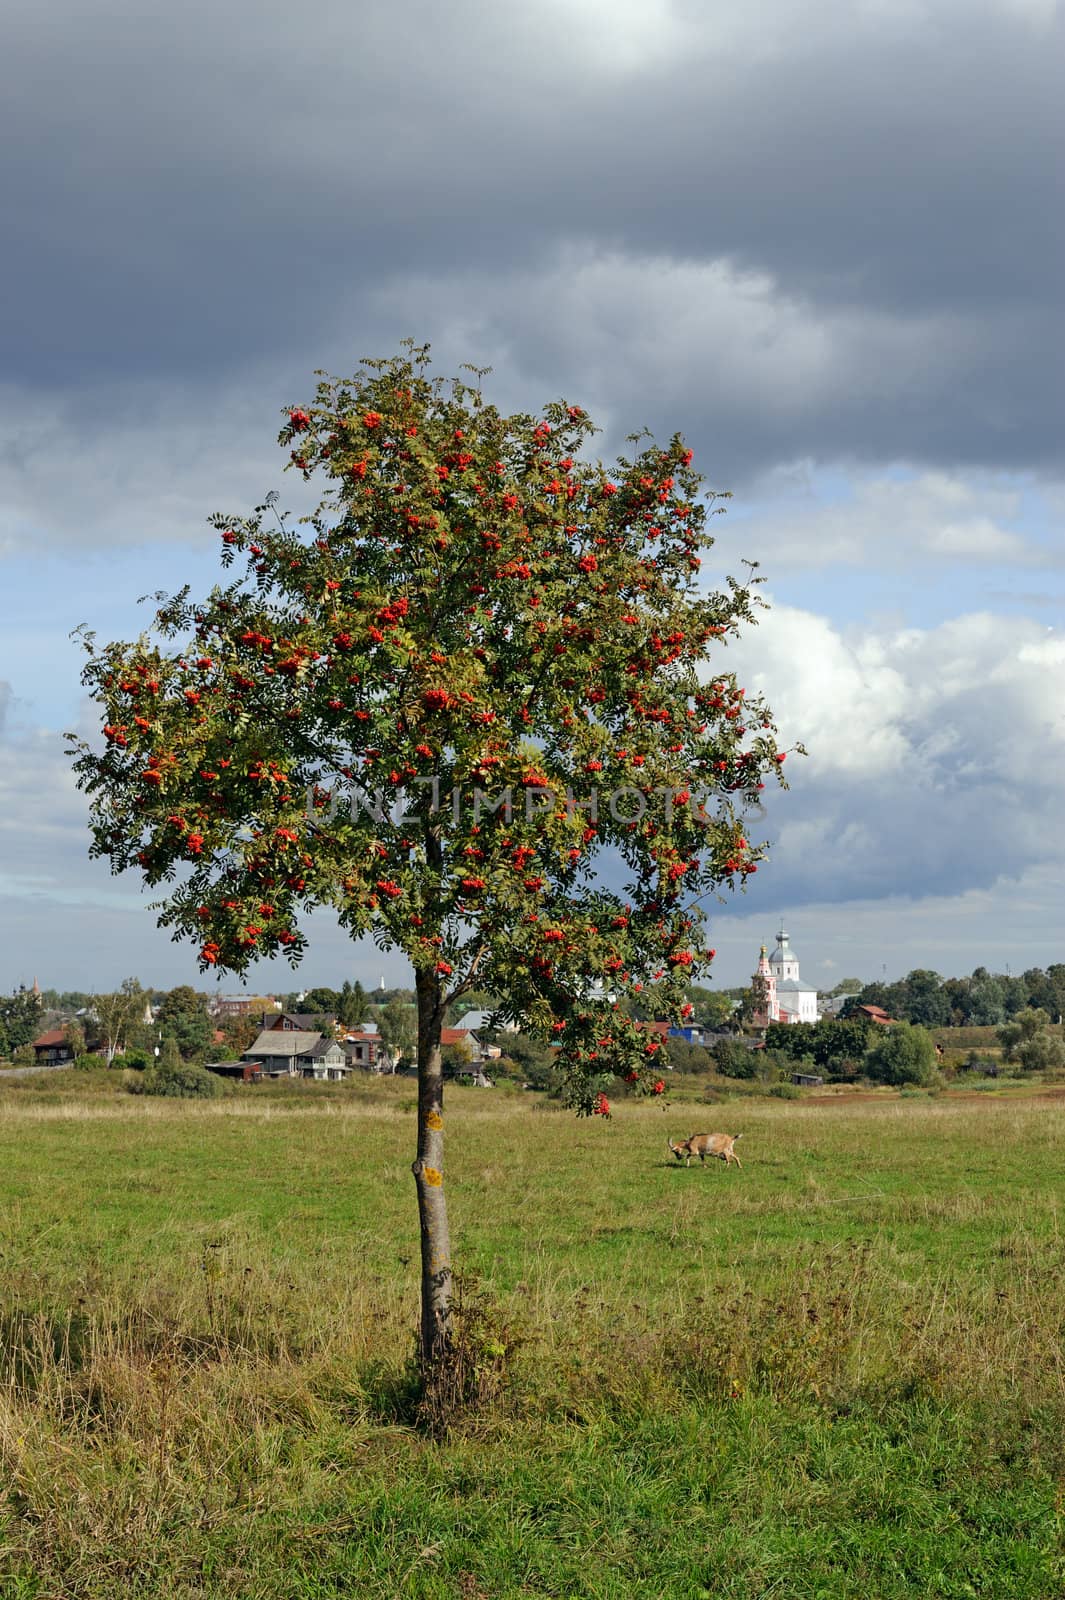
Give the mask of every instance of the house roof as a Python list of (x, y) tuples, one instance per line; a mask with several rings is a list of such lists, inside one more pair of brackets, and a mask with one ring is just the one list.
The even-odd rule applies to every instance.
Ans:
[(857, 1011), (868, 1016), (874, 1021), (885, 1024), (891, 1023), (895, 1020), (879, 1006), (869, 1004), (858, 1007)]
[(335, 1039), (320, 1037), (317, 1043), (313, 1048), (306, 1052), (311, 1058), (320, 1059), (333, 1050), (343, 1053), (342, 1047)]
[(33, 1048), (48, 1048), (62, 1045), (67, 1043), (65, 1029), (53, 1029), (43, 1034), (33, 1041)]
[(295, 1025), (296, 1029), (321, 1033), (320, 1022), (334, 1020), (326, 1013), (285, 1013), (279, 1012), (272, 1015), (272, 1024), (276, 1030), (277, 1023), (287, 1022)]
[(288, 1032), (265, 1030), (244, 1053), (244, 1057), (292, 1057), (311, 1053), (322, 1038), (321, 1032), (299, 1031)]
[(478, 1042), (470, 1029), (456, 1027), (454, 1028), (441, 1028), (441, 1044), (453, 1046), (468, 1041), (475, 1046)]
[(455, 1026), (458, 1031), (472, 1031), (485, 1026), (487, 1014), (481, 1010), (471, 1010), (459, 1018)]

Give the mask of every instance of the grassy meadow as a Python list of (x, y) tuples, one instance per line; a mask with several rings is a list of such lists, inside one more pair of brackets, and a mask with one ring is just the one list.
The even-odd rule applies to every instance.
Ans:
[[(613, 1120), (579, 1122), (540, 1097), (503, 1089), (449, 1093), (447, 1176), (466, 1341), (480, 1399), (449, 1439), (432, 1441), (413, 1427), (410, 1366), (418, 1284), (411, 1082), (246, 1089), (205, 1105), (123, 1096), (108, 1074), (57, 1073), (0, 1084), (0, 1593), (4, 1600), (314, 1600), (342, 1596), (475, 1600), (634, 1596), (893, 1600), (919, 1596), (1052, 1600), (1065, 1592), (1065, 1228), (1062, 1162), (1065, 1098), (981, 1095), (782, 1102), (763, 1098), (616, 1104)], [(674, 1164), (665, 1139), (700, 1131), (741, 1132), (742, 1170)]]

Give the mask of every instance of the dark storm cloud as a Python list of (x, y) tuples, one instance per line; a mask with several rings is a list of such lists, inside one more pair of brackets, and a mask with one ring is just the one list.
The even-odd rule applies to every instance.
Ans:
[[(7, 11), (0, 123), (7, 293), (1, 354), (10, 384), (55, 395), (125, 383), (179, 382), (189, 403), (265, 366), (278, 375), (348, 367), (406, 333), (505, 350), (514, 379), (588, 383), (624, 403), (652, 384), (657, 404), (714, 446), (730, 477), (797, 456), (1054, 466), (1059, 460), (1061, 285), (1061, 23), (1039, 3), (796, 8), (782, 0), (745, 20), (700, 6), (547, 4), (526, 11), (480, 3), (428, 4), (146, 8), (58, 3)], [(714, 323), (700, 339), (700, 269), (723, 263), (738, 284), (755, 274), (776, 317), (756, 318), (718, 365)], [(557, 274), (568, 250), (622, 279), (613, 314), (565, 289)], [(689, 270), (686, 303), (644, 305), (670, 263)], [(780, 321), (817, 330), (819, 346), (778, 349)], [(695, 325), (687, 354), (671, 347), (676, 324)], [(561, 291), (537, 307), (536, 283)], [(742, 388), (745, 360), (764, 374)], [(772, 403), (779, 388), (795, 389), (793, 404)]]

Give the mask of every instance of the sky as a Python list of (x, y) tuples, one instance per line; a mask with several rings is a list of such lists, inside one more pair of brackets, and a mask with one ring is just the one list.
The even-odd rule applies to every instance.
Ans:
[[(73, 628), (127, 638), (148, 621), (138, 597), (160, 588), (209, 587), (218, 572), (210, 513), (246, 511), (274, 487), (295, 508), (300, 496), (275, 442), (283, 409), (312, 398), (316, 369), (345, 374), (409, 337), (431, 344), (439, 371), (490, 365), (486, 388), (501, 407), (533, 411), (561, 395), (600, 422), (605, 460), (638, 428), (685, 434), (709, 483), (734, 495), (717, 528), (713, 578), (757, 560), (769, 606), (727, 663), (773, 704), (785, 746), (804, 745), (760, 823), (772, 851), (747, 893), (714, 909), (715, 980), (743, 983), (783, 917), (809, 980), (1030, 967), (1065, 960), (1065, 486), (1064, 9), (1053, 0), (719, 0), (548, 0), (520, 9), (490, 0), (307, 0), (191, 0), (180, 8), (115, 0), (8, 0), (0, 26), (0, 214), (5, 219), (0, 314), (0, 992), (33, 979), (60, 989), (112, 989), (129, 973), (159, 987), (199, 980), (192, 950), (169, 943), (136, 885), (88, 859), (84, 801), (72, 785), (62, 732), (91, 726)], [(252, 969), (253, 988), (405, 978), (403, 961), (350, 943), (320, 914), (300, 979), (282, 963)]]

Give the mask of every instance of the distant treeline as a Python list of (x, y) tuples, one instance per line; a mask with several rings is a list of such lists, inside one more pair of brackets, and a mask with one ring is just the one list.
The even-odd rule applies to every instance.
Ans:
[(930, 969), (916, 969), (895, 983), (868, 983), (846, 1001), (840, 1014), (845, 1018), (861, 1005), (877, 1005), (895, 1019), (932, 1027), (967, 1026), (999, 1026), (1028, 1008), (1041, 1008), (1057, 1023), (1065, 1013), (1065, 964), (1052, 964), (1047, 969), (1031, 968), (1018, 975), (993, 973), (984, 967), (977, 967), (969, 977), (945, 979)]

